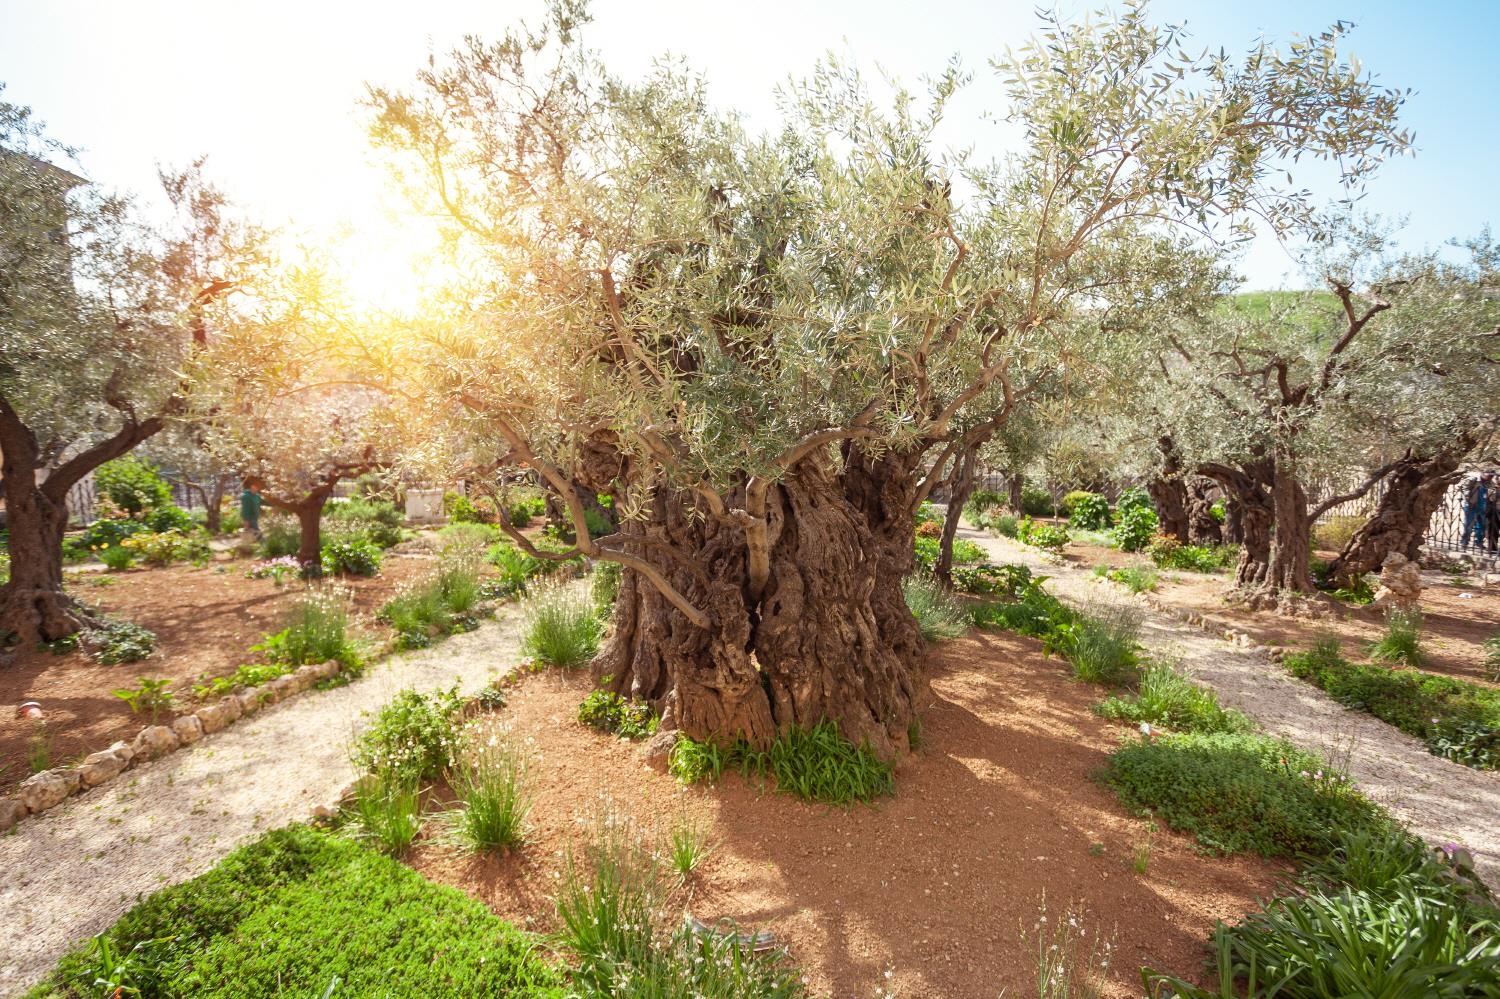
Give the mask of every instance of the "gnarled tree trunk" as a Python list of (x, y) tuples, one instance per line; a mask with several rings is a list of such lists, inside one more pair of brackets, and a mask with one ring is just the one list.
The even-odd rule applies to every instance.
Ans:
[(1185, 544), (1190, 542), (1190, 525), (1187, 508), (1188, 494), (1183, 478), (1182, 463), (1171, 438), (1163, 435), (1157, 443), (1162, 456), (1162, 467), (1160, 473), (1148, 481), (1146, 487), (1157, 513), (1159, 533), (1174, 537), (1180, 542)]
[(1263, 586), (1280, 593), (1309, 594), (1316, 592), (1310, 572), (1310, 523), (1307, 496), (1293, 465), (1277, 458), (1272, 485), (1272, 503), (1274, 522), (1270, 560)]
[[(662, 731), (678, 730), (693, 738), (729, 742), (741, 737), (762, 747), (780, 731), (834, 720), (844, 736), (890, 758), (905, 749), (924, 680), (922, 674), (923, 640), (901, 592), (901, 580), (911, 568), (917, 458), (888, 454), (873, 460), (851, 449), (840, 472), (826, 459), (808, 458), (769, 492), (770, 570), (761, 594), (753, 594), (744, 535), (737, 528), (702, 514), (688, 497), (658, 489), (650, 520), (623, 529), (642, 538), (629, 552), (652, 560), (674, 586), (711, 619), (709, 628), (696, 627), (637, 572), (625, 569), (610, 633), (594, 667), (618, 693), (651, 701), (662, 713)], [(697, 570), (663, 554), (650, 541), (665, 541), (693, 557)]]
[(1401, 553), (1414, 562), (1418, 559), (1426, 531), (1449, 488), (1458, 477), (1459, 463), (1473, 446), (1460, 441), (1454, 447), (1430, 456), (1407, 456), (1386, 479), (1386, 488), (1373, 514), (1353, 535), (1330, 565), (1329, 577), (1340, 586), (1351, 586), (1363, 574), (1378, 571), (1389, 553)]
[(1212, 514), (1213, 500), (1211, 495), (1214, 484), (1212, 480), (1202, 477), (1194, 477), (1186, 481), (1186, 496), (1185, 513), (1188, 542), (1197, 545), (1219, 545), (1224, 543), (1222, 527)]
[(1263, 586), (1268, 582), (1271, 557), (1271, 532), (1275, 517), (1272, 487), (1274, 468), (1270, 460), (1261, 460), (1239, 467), (1211, 463), (1200, 468), (1200, 472), (1217, 482), (1229, 498), (1232, 518), (1238, 533), (1241, 550), (1235, 571), (1234, 585), (1236, 589), (1249, 591)]
[(977, 448), (964, 451), (954, 475), (940, 542), (939, 556), (934, 568), (934, 576), (947, 587), (952, 588), (953, 545), (964, 507), (974, 489), (977, 458)]

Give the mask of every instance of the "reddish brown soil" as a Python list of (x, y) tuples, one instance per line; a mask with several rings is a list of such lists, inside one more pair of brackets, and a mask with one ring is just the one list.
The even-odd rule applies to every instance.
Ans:
[[(161, 568), (139, 568), (117, 573), (69, 572), (67, 587), (75, 597), (113, 617), (138, 623), (157, 634), (156, 651), (144, 661), (104, 667), (81, 650), (62, 656), (28, 649), (16, 651), (14, 661), (0, 672), (0, 791), (29, 776), (27, 748), (38, 732), (35, 722), (16, 718), (18, 705), (35, 700), (43, 706), (52, 765), (60, 765), (103, 748), (116, 739), (131, 739), (148, 721), (111, 693), (116, 689), (136, 686), (140, 677), (170, 678), (178, 706), (193, 705), (192, 684), (203, 676), (222, 676), (256, 657), (248, 649), (279, 628), (298, 585), (290, 582), (278, 589), (270, 579), (252, 580), (244, 575), (254, 561), (221, 557), (202, 569), (184, 565)], [(381, 633), (372, 616), (402, 582), (431, 569), (431, 559), (388, 555), (378, 577), (341, 580), (351, 589), (355, 615), (366, 629)]]
[(542, 930), (553, 926), (552, 896), (565, 851), (588, 827), (604, 801), (662, 832), (686, 813), (708, 827), (718, 849), (673, 901), (704, 920), (726, 917), (776, 933), (805, 972), (814, 995), (869, 996), (885, 985), (901, 996), (986, 997), (1029, 994), (1036, 988), (1034, 929), (1045, 897), (1051, 926), (1073, 905), (1091, 936), (1101, 933), (1113, 941), (1107, 994), (1139, 995), (1138, 969), (1145, 963), (1190, 976), (1203, 969), (1205, 942), (1216, 920), (1242, 915), (1273, 888), (1279, 869), (1256, 858), (1211, 859), (1165, 829), (1155, 833), (1146, 876), (1137, 875), (1131, 863), (1148, 830), (1090, 778), (1121, 734), (1089, 711), (1100, 691), (1074, 682), (1030, 640), (1002, 634), (977, 634), (940, 646), (932, 658), (932, 697), (923, 717), (923, 748), (899, 766), (897, 795), (872, 807), (835, 808), (810, 805), (732, 774), (719, 787), (686, 789), (644, 764), (641, 747), (593, 732), (573, 718), (589, 686), (586, 676), (535, 675), (522, 682), (499, 717), (533, 758), (530, 783), (535, 795), (529, 843), (511, 856), (470, 856), (441, 838), (433, 821), (408, 859), (425, 876), (463, 888), (509, 920)]
[[(1235, 625), (1259, 643), (1297, 649), (1310, 645), (1324, 633), (1341, 639), (1346, 654), (1359, 659), (1384, 631), (1382, 610), (1339, 604), (1329, 618), (1306, 620), (1229, 605), (1223, 599), (1230, 586), (1227, 576), (1163, 570), (1155, 595), (1176, 608), (1207, 614)], [(1424, 587), (1421, 601), (1424, 620), (1421, 644), (1428, 657), (1423, 670), (1486, 683), (1483, 642), (1500, 633), (1500, 585), (1483, 585), (1478, 575), (1469, 575), (1461, 587), (1448, 581)], [(1096, 547), (1070, 545), (1065, 554), (1069, 561), (1091, 568), (1103, 561), (1114, 567), (1149, 563), (1149, 558)]]

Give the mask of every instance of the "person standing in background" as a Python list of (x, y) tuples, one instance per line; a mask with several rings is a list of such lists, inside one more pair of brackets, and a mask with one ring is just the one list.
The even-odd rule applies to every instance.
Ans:
[(1485, 539), (1484, 545), (1490, 555), (1495, 555), (1500, 547), (1500, 476), (1487, 472), (1484, 477), (1485, 489), (1484, 507)]
[(262, 503), (262, 499), (260, 494), (261, 486), (257, 479), (246, 479), (240, 500), (240, 511), (242, 523), (242, 529), (251, 532), (257, 541), (262, 540), (262, 535), (259, 525), (259, 517)]
[(1476, 547), (1482, 546), (1486, 528), (1487, 512), (1487, 475), (1476, 474), (1466, 483), (1463, 494), (1463, 530), (1461, 538), (1461, 547), (1465, 549), (1469, 548), (1471, 536)]

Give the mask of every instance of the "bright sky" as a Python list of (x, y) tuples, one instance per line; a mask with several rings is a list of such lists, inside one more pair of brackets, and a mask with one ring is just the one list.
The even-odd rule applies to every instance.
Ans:
[[(0, 0), (0, 75), (8, 101), (31, 106), (55, 137), (82, 148), (83, 171), (96, 182), (154, 196), (156, 163), (179, 165), (207, 153), (210, 175), (254, 217), (320, 234), (353, 231), (350, 253), (362, 262), (359, 289), (367, 293), (405, 280), (403, 255), (412, 229), (399, 218), (405, 205), (383, 193), (384, 174), (369, 152), (358, 102), (366, 81), (403, 86), (431, 52), (444, 53), (466, 32), (496, 38), (519, 17), (540, 18), (538, 0), (362, 0), (261, 0), (232, 3), (215, 0)], [(1151, 9), (1157, 21), (1186, 22), (1197, 44), (1241, 52), (1263, 33), (1273, 39), (1319, 31), (1337, 18), (1358, 24), (1349, 47), (1385, 85), (1415, 88), (1405, 121), (1417, 133), (1417, 156), (1390, 163), (1372, 185), (1365, 208), (1409, 220), (1403, 243), (1431, 247), (1500, 220), (1495, 165), (1500, 159), (1500, 90), (1495, 81), (1494, 45), (1500, 38), (1500, 0), (1156, 0)], [(756, 126), (775, 124), (772, 88), (831, 50), (909, 81), (940, 69), (954, 52), (980, 76), (956, 117), (975, 132), (954, 133), (953, 141), (999, 152), (999, 141), (976, 116), (995, 89), (984, 78), (985, 60), (1035, 31), (1034, 0), (765, 0), (734, 4), (684, 0), (595, 0), (595, 19), (585, 36), (617, 72), (635, 75), (664, 51), (682, 55), (707, 73), (719, 104), (746, 112)], [(1286, 250), (1261, 238), (1241, 266), (1252, 288), (1276, 287), (1293, 279)], [(1064, 13), (1099, 7), (1099, 0), (1060, 0)]]

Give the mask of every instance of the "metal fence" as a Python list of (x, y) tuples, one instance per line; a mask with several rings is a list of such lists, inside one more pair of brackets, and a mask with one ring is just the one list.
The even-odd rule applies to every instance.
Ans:
[[(1424, 546), (1429, 550), (1447, 553), (1478, 552), (1465, 544), (1464, 531), (1466, 516), (1464, 493), (1469, 481), (1467, 476), (1450, 486), (1430, 521), (1425, 535)], [(1350, 516), (1366, 517), (1374, 512), (1384, 495), (1386, 484), (1382, 481), (1368, 493), (1359, 499), (1332, 508), (1320, 517), (1320, 524), (1333, 517)], [(1315, 495), (1329, 495), (1335, 491), (1335, 487), (1325, 486), (1312, 491)], [(1495, 554), (1494, 550), (1486, 547), (1484, 554)]]

